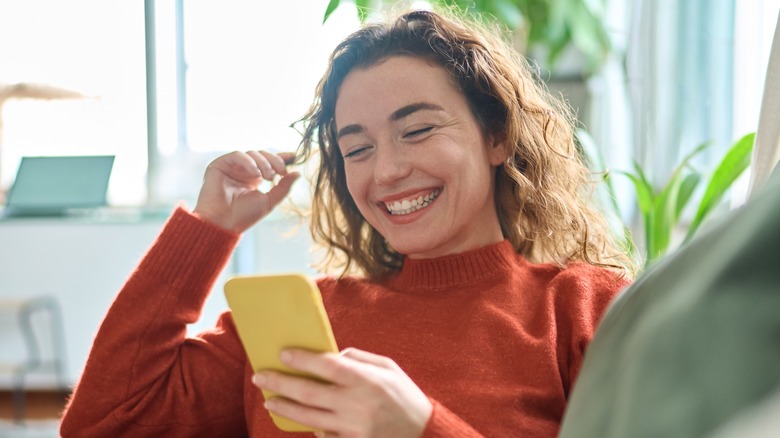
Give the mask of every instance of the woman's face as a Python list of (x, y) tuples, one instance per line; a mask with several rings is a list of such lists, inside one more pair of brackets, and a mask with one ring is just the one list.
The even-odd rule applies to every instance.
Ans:
[(409, 56), (394, 56), (367, 68), (355, 69), (346, 76), (341, 87), (335, 109), (339, 148), (343, 156), (348, 190), (361, 213), (372, 226), (387, 239), (394, 249), (413, 258), (429, 258), (462, 252), (503, 240), (494, 200), (495, 169), (504, 159), (504, 146), (491, 138), (485, 138), (470, 110), (466, 99), (453, 83), (448, 71), (423, 59)]

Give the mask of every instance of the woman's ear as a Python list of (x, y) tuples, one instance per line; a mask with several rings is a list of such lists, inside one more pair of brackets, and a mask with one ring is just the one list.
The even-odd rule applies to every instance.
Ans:
[(498, 166), (505, 162), (507, 158), (506, 136), (502, 133), (494, 134), (489, 135), (487, 140), (489, 159), (491, 165)]

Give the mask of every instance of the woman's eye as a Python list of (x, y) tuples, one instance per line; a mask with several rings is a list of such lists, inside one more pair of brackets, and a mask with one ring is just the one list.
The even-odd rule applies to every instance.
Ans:
[(413, 130), (409, 132), (404, 135), (404, 138), (408, 138), (416, 136), (421, 135), (428, 132), (434, 128), (432, 127), (426, 127), (419, 129)]
[(360, 146), (362, 147), (358, 147), (354, 148), (345, 154), (344, 153), (343, 158), (354, 158), (358, 156), (362, 153), (369, 149), (369, 146)]

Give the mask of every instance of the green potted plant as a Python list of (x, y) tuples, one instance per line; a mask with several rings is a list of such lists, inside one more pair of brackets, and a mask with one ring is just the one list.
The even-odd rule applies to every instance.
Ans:
[[(618, 170), (614, 171), (605, 170), (593, 141), (585, 131), (579, 131), (577, 136), (581, 151), (594, 173), (603, 175), (601, 190), (599, 197), (602, 204), (611, 210), (610, 215), (621, 218), (620, 209), (616, 201), (614, 185), (618, 179), (614, 175), (625, 178), (632, 183), (635, 192), (638, 210), (642, 218), (644, 245), (644, 265), (646, 266), (676, 247), (673, 237), (678, 232), (684, 236), (682, 244), (693, 238), (704, 222), (719, 205), (725, 195), (750, 164), (754, 142), (755, 133), (746, 134), (731, 145), (714, 169), (708, 172), (701, 171), (694, 166), (692, 159), (711, 146), (710, 142), (701, 144), (682, 159), (672, 172), (670, 178), (659, 188), (652, 184), (639, 164), (635, 162), (633, 171)], [(698, 203), (692, 220), (688, 223), (681, 223), (684, 210), (698, 195)], [(628, 225), (622, 225), (627, 244), (632, 245)], [(696, 192), (703, 182), (706, 185), (700, 195)]]
[[(614, 51), (607, 29), (605, 7), (606, 0), (427, 0), (428, 4), (435, 8), (450, 9), (474, 15), (486, 20), (493, 20), (506, 28), (519, 51), (538, 64), (540, 77), (552, 93), (563, 97), (587, 127), (590, 123), (591, 91), (586, 82), (603, 67)], [(409, 6), (418, 2), (411, 0), (328, 0), (323, 19), (324, 23), (338, 7), (345, 3), (354, 3), (361, 23), (370, 19), (370, 12), (404, 5)]]
[[(604, 0), (429, 0), (428, 3), (435, 7), (454, 8), (468, 12), (475, 12), (484, 17), (491, 17), (503, 25), (515, 35), (523, 52), (534, 57), (554, 74), (566, 50), (573, 50), (581, 54), (583, 60), (582, 73), (588, 75), (598, 70), (605, 60), (611, 49), (611, 45), (604, 18)], [(369, 11), (379, 9), (381, 5), (412, 4), (410, 0), (350, 0), (356, 7), (361, 23), (369, 17)], [(328, 0), (323, 22), (345, 1), (340, 0)]]

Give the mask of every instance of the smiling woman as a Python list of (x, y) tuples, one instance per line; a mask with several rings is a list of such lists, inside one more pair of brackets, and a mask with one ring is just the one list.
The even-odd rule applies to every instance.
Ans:
[[(500, 242), (503, 238), (493, 196), (495, 168), (505, 160), (506, 148), (498, 139), (486, 138), (470, 110), (468, 101), (451, 80), (446, 70), (417, 57), (394, 56), (371, 66), (354, 70), (344, 79), (336, 107), (336, 125), (346, 127), (339, 130), (339, 148), (343, 156), (347, 187), (361, 215), (397, 251), (411, 258), (429, 258), (467, 251)], [(345, 135), (345, 130), (354, 125), (361, 128)], [(412, 210), (412, 201), (419, 207)]]
[[(614, 296), (630, 281), (631, 262), (615, 243), (604, 218), (588, 202), (590, 178), (575, 152), (572, 126), (566, 110), (542, 89), (520, 57), (493, 32), (461, 18), (423, 11), (413, 11), (354, 32), (335, 48), (310, 109), (301, 120), (304, 137), (297, 154), (254, 150), (225, 153), (208, 166), (194, 210), (177, 209), (109, 309), (63, 419), (61, 436), (282, 436), (267, 411), (320, 432), (320, 436), (412, 437), (555, 436), (587, 347), (603, 313)], [(309, 378), (250, 367), (229, 311), (222, 313), (216, 327), (187, 339), (186, 324), (194, 320), (242, 234), (273, 211), (287, 197), (299, 174), (289, 167), (304, 160), (319, 151), (319, 169), (313, 180), (312, 231), (328, 252), (322, 275), (316, 279), (340, 354), (290, 348), (278, 353), (283, 364)], [(271, 187), (266, 191), (257, 190), (263, 181)], [(263, 393), (278, 394), (265, 401)]]
[[(325, 266), (337, 266), (378, 277), (400, 268), (405, 257), (379, 229), (384, 224), (372, 221), (360, 198), (350, 191), (350, 164), (367, 153), (374, 159), (382, 158), (392, 138), (398, 138), (399, 122), (410, 124), (400, 144), (413, 144), (433, 133), (433, 143), (466, 125), (463, 113), (420, 111), (416, 105), (444, 107), (438, 101), (425, 101), (427, 95), (440, 99), (450, 93), (447, 111), (466, 108), (477, 129), (470, 132), (483, 137), (477, 140), (502, 154), (495, 166), (494, 192), (501, 233), (520, 252), (531, 260), (560, 263), (576, 259), (619, 268), (633, 265), (616, 244), (600, 213), (592, 208), (586, 198), (592, 184), (587, 170), (577, 158), (569, 109), (540, 88), (527, 62), (494, 30), (469, 19), (470, 30), (432, 27), (370, 27), (339, 44), (333, 54), (329, 71), (319, 86), (320, 103), (312, 107), (306, 117), (302, 152), (305, 157), (318, 147), (320, 164), (313, 202), (313, 234), (328, 250)], [(404, 156), (430, 150), (406, 146), (390, 156), (389, 162), (376, 166), (375, 179), (387, 178), (383, 172), (397, 172)], [(470, 203), (452, 203), (448, 214), (455, 219), (470, 209), (491, 208), (493, 200)], [(445, 119), (416, 126), (404, 116), (413, 111), (431, 117), (432, 112)], [(485, 183), (462, 175), (449, 177), (463, 185)], [(429, 154), (428, 166), (442, 165), (443, 155)], [(368, 122), (386, 124), (384, 132), (369, 132)], [(392, 56), (415, 58), (404, 65)], [(446, 190), (439, 190), (438, 197), (450, 199)], [(425, 235), (439, 227), (425, 229)], [(460, 98), (460, 106), (452, 105)]]

